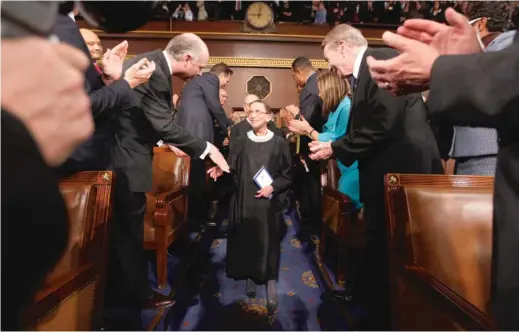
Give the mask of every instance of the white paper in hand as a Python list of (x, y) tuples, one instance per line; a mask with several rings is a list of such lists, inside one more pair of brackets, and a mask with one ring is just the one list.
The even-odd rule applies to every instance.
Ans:
[[(268, 171), (265, 167), (261, 167), (260, 169), (253, 178), (254, 181), (259, 188), (262, 189), (266, 187), (271, 185), (273, 183), (273, 179)], [(271, 199), (272, 195), (271, 196), (270, 194), (269, 199)]]

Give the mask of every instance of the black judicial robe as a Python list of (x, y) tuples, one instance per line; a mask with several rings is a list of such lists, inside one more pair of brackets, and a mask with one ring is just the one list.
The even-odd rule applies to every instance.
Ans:
[[(257, 136), (252, 131), (236, 139), (231, 145), (228, 161), (235, 180), (235, 192), (231, 202), (228, 231), (227, 254), (227, 265), (226, 269), (228, 277), (238, 280), (250, 278), (260, 285), (270, 280), (276, 280), (278, 276), (280, 254), (281, 232), (283, 223), (282, 206), (287, 189), (291, 186), (291, 157), (288, 144), (282, 137), (276, 136), (270, 131), (264, 136)], [(259, 189), (252, 178), (264, 166), (272, 176), (274, 191), (272, 199), (260, 198), (254, 198)]]

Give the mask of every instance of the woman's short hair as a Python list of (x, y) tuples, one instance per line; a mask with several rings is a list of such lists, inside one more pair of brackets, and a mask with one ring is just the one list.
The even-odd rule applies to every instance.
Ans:
[(318, 74), (317, 81), (320, 96), (323, 101), (323, 114), (326, 116), (329, 112), (333, 112), (338, 106), (343, 99), (350, 94), (350, 87), (348, 81), (344, 79), (338, 74), (334, 72), (330, 71), (323, 71)]
[(250, 107), (255, 104), (259, 104), (263, 105), (267, 114), (271, 114), (272, 112), (271, 108), (264, 100), (260, 99), (256, 100), (255, 100), (250, 103), (249, 106)]

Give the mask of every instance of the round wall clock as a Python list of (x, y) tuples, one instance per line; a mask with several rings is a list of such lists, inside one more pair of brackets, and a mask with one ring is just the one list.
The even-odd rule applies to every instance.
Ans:
[(265, 99), (271, 94), (272, 90), (272, 86), (270, 81), (264, 76), (252, 76), (246, 83), (246, 90), (247, 94), (252, 94), (256, 95), (261, 99)]
[(264, 29), (270, 26), (274, 21), (274, 14), (273, 10), (267, 3), (263, 2), (255, 2), (248, 6), (245, 16), (245, 20), (251, 27), (255, 29), (260, 30)]

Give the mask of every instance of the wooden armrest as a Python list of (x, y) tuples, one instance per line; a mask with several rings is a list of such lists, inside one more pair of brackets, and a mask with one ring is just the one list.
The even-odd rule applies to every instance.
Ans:
[(156, 199), (156, 209), (154, 214), (154, 218), (153, 218), (155, 226), (167, 226), (169, 223), (169, 216), (170, 202), (178, 198), (186, 193), (186, 188), (182, 187), (179, 189), (174, 189), (170, 191), (159, 195)]
[(76, 291), (81, 289), (91, 281), (97, 277), (99, 277), (99, 269), (94, 266), (94, 263), (89, 263), (87, 264), (83, 264), (66, 274), (54, 280), (40, 291), (36, 295), (33, 303), (23, 308), (20, 312), (20, 322), (24, 323), (26, 328), (30, 328), (34, 323), (46, 313), (50, 311), (55, 307), (61, 304), (68, 296)]

